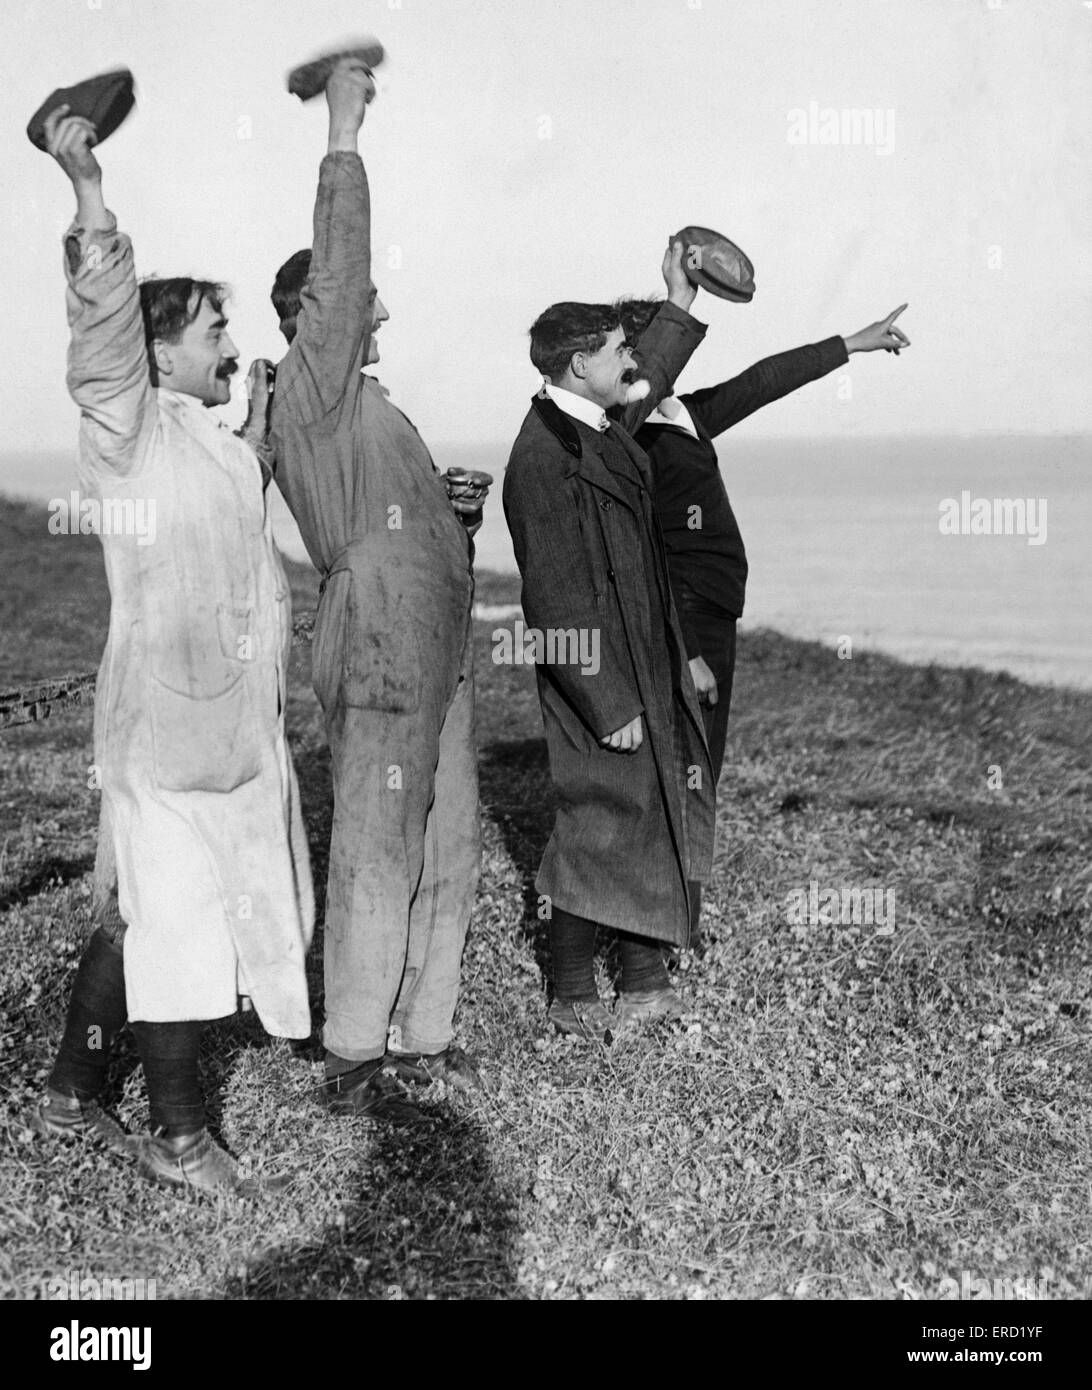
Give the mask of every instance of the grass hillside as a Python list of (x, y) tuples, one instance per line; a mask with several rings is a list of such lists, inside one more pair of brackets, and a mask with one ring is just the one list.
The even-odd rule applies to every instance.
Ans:
[[(423, 1136), (328, 1118), (314, 1103), (318, 1049), (268, 1039), (250, 1015), (208, 1029), (203, 1062), (217, 1133), (252, 1169), (295, 1173), (290, 1191), (254, 1206), (176, 1197), (141, 1183), (122, 1160), (37, 1139), (22, 1118), (39, 1094), (58, 1041), (77, 959), (87, 934), (98, 794), (89, 788), (91, 708), (59, 711), (43, 723), (0, 731), (0, 1286), (8, 1297), (40, 1297), (41, 1281), (69, 1271), (156, 1280), (159, 1298), (940, 1298), (962, 1279), (1029, 1280), (1049, 1299), (1092, 1296), (1089, 1097), (1092, 960), (1087, 928), (1092, 890), (1092, 696), (1031, 687), (1000, 675), (916, 667), (860, 652), (847, 662), (821, 647), (744, 629), (702, 953), (683, 955), (677, 978), (690, 1021), (598, 1050), (546, 1034), (542, 933), (533, 913), (532, 881), (553, 813), (532, 669), (491, 663), (493, 621), (477, 623), (484, 866), (464, 966), (459, 1039), (482, 1059), (485, 1096), (425, 1093), (442, 1122)], [(0, 689), (95, 667), (106, 631), (107, 597), (96, 539), (48, 536), (44, 510), (0, 503)], [(330, 821), (329, 763), (305, 648), (297, 649), (288, 719), (317, 875), (323, 883)], [(793, 923), (786, 902), (815, 882), (820, 890), (877, 888), (895, 894), (890, 933), (851, 923)], [(142, 1078), (126, 1034), (110, 1075), (109, 1101), (131, 1128), (147, 1121)], [(481, 575), (477, 598), (488, 605), (518, 601), (514, 579)], [(298, 612), (315, 604), (316, 575), (292, 569)], [(315, 1019), (321, 1020), (321, 932), (311, 956)]]

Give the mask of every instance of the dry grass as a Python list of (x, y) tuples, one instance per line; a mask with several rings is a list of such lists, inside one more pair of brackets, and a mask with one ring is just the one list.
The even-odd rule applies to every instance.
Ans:
[[(223, 1141), (254, 1168), (297, 1175), (289, 1194), (251, 1206), (179, 1199), (140, 1184), (123, 1161), (38, 1141), (21, 1120), (47, 1073), (88, 920), (97, 795), (86, 788), (91, 711), (82, 709), (0, 735), (0, 1001), (4, 1089), (0, 1148), (0, 1283), (9, 1297), (37, 1297), (40, 1280), (70, 1270), (156, 1279), (160, 1298), (937, 1297), (945, 1277), (1045, 1279), (1050, 1298), (1092, 1295), (1089, 1240), (1090, 812), (1092, 699), (979, 673), (916, 668), (868, 655), (844, 663), (824, 649), (762, 633), (743, 637), (704, 953), (682, 957), (677, 983), (693, 1015), (686, 1024), (594, 1050), (545, 1034), (541, 928), (530, 911), (532, 878), (552, 816), (532, 672), (490, 664), (490, 625), (479, 624), (479, 709), (485, 863), (464, 969), (459, 1035), (481, 1057), (489, 1091), (479, 1098), (427, 1093), (442, 1122), (424, 1135), (385, 1131), (362, 1121), (330, 1122), (313, 1103), (314, 1049), (268, 1040), (250, 1017), (209, 1029), (203, 1063)], [(44, 515), (7, 506), (0, 685), (95, 666), (106, 624), (97, 542), (45, 538)], [(320, 881), (329, 826), (329, 767), (304, 657), (295, 673), (290, 727)], [(785, 895), (816, 880), (822, 887), (880, 887), (896, 891), (895, 932), (883, 937), (864, 925), (788, 925)], [(111, 1073), (111, 1098), (127, 1123), (144, 1123), (144, 1092), (132, 1047), (124, 1040)], [(518, 596), (512, 580), (483, 575), (478, 597), (500, 604)], [(313, 603), (313, 575), (294, 574), (300, 608)], [(989, 788), (989, 768), (1000, 767), (1004, 786)]]

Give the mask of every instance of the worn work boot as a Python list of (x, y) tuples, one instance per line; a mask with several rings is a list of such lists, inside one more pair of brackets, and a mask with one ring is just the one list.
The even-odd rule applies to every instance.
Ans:
[(483, 1084), (475, 1062), (462, 1048), (452, 1045), (439, 1052), (431, 1054), (394, 1052), (388, 1051), (383, 1060), (383, 1070), (394, 1074), (399, 1080), (422, 1085), (441, 1079), (448, 1085), (465, 1092), (481, 1091)]
[(670, 985), (656, 990), (622, 993), (620, 997), (619, 1016), (620, 1024), (627, 1027), (662, 1021), (672, 1022), (680, 1020), (686, 1012), (685, 1006)]
[(592, 1001), (566, 1001), (554, 1000), (548, 1011), (548, 1019), (559, 1032), (566, 1034), (574, 1034), (609, 1046), (613, 1041), (616, 1024), (612, 1016), (599, 999)]
[(104, 1110), (97, 1101), (78, 1098), (48, 1087), (45, 1094), (28, 1118), (28, 1125), (40, 1135), (100, 1143), (113, 1151), (133, 1157), (137, 1137), (128, 1134), (121, 1124)]
[(257, 1179), (241, 1177), (237, 1162), (216, 1142), (205, 1128), (196, 1132), (172, 1137), (156, 1134), (141, 1136), (139, 1166), (141, 1175), (156, 1183), (179, 1190), (229, 1194), (247, 1198), (258, 1196), (261, 1191), (285, 1185), (287, 1179), (261, 1183)]
[(328, 1079), (319, 1089), (319, 1099), (330, 1113), (337, 1116), (358, 1116), (397, 1126), (412, 1126), (432, 1123), (434, 1118), (417, 1107), (409, 1097), (404, 1085), (395, 1077), (385, 1074), (386, 1058), (379, 1058)]

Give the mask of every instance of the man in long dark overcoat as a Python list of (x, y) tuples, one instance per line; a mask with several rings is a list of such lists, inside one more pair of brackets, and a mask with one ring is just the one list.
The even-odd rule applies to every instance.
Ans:
[[(664, 259), (669, 298), (641, 341), (642, 370), (650, 388), (641, 400), (632, 401), (634, 364), (616, 314), (609, 306), (555, 304), (532, 327), (532, 361), (547, 379), (524, 421), (505, 472), (504, 506), (523, 583), (522, 604), (529, 635), (536, 634), (538, 688), (559, 810), (536, 880), (543, 915), (549, 916), (553, 995), (549, 1018), (561, 1030), (609, 1040), (615, 1025), (680, 1013), (664, 967), (661, 942), (685, 946), (689, 932), (688, 882), (707, 878), (712, 856), (714, 783), (702, 722), (669, 583), (663, 545), (653, 512), (649, 460), (630, 435), (666, 393), (706, 331), (687, 311), (695, 293), (681, 268), (682, 246), (676, 242)], [(599, 999), (593, 969), (597, 925), (618, 930), (622, 965), (620, 1018), (613, 1017)], [(581, 642), (560, 640), (574, 629)], [(597, 659), (572, 660), (578, 650)], [(605, 412), (621, 406), (617, 422)]]
[[(724, 759), (735, 666), (737, 621), (742, 616), (748, 567), (743, 541), (721, 473), (714, 439), (761, 408), (846, 364), (851, 353), (884, 350), (897, 353), (910, 341), (895, 324), (905, 305), (853, 335), (833, 337), (763, 359), (738, 376), (701, 390), (663, 399), (635, 434), (650, 459), (654, 479), (653, 502), (664, 540), (673, 596), (678, 608), (689, 664), (698, 690), (715, 778), (719, 778)], [(630, 342), (637, 343), (661, 306), (657, 300), (625, 300), (616, 305)], [(691, 885), (692, 931), (697, 934), (701, 894), (698, 885)]]

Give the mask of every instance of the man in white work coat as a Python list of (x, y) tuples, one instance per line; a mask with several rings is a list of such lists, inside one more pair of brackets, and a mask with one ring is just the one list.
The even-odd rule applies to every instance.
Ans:
[[(285, 738), (286, 666), (291, 640), (289, 587), (273, 543), (259, 454), (205, 408), (226, 403), (238, 353), (227, 332), (220, 286), (185, 279), (136, 282), (132, 246), (104, 205), (93, 125), (60, 107), (47, 122), (48, 149), (73, 182), (78, 204), (76, 221), (64, 239), (71, 335), (67, 385), (81, 412), (79, 475), (84, 496), (154, 519), (154, 535), (102, 534), (112, 616), (95, 695), (95, 759), (103, 791), (96, 893), (102, 903), (116, 880), (124, 967), (116, 932), (100, 926), (81, 963), (62, 1046), (38, 1120), (49, 1133), (113, 1133), (97, 1104), (109, 1042), (128, 1016), (144, 1064), (154, 1132), (140, 1144), (142, 1170), (162, 1183), (238, 1189), (238, 1170), (206, 1132), (196, 1064), (201, 1021), (232, 1014), (247, 996), (269, 1033), (302, 1039), (311, 1031), (304, 962), (314, 920), (311, 879), (297, 786)], [(90, 1053), (85, 1039), (94, 1026), (106, 1045)]]

